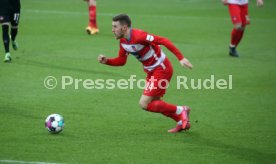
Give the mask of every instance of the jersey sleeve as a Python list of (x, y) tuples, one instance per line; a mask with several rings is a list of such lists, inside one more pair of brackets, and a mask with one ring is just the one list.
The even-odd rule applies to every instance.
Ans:
[(109, 58), (107, 59), (107, 63), (106, 63), (107, 65), (116, 66), (121, 66), (125, 65), (126, 61), (127, 61), (128, 53), (124, 50), (122, 46), (120, 44), (120, 49), (117, 57), (115, 58)]
[(150, 44), (162, 45), (164, 46), (174, 54), (178, 59), (178, 60), (182, 60), (184, 57), (184, 56), (178, 48), (168, 39), (167, 38), (155, 35), (149, 34), (145, 32), (141, 37), (143, 38), (144, 42), (146, 42)]

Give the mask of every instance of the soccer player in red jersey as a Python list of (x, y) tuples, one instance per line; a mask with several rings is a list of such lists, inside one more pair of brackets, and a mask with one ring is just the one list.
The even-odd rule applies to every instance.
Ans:
[[(176, 127), (167, 132), (179, 132), (183, 130), (188, 130), (190, 127), (189, 116), (190, 108), (187, 106), (179, 106), (167, 103), (161, 99), (166, 91), (166, 85), (171, 79), (173, 72), (173, 68), (169, 60), (161, 49), (159, 45), (163, 45), (175, 55), (178, 59), (181, 65), (187, 67), (191, 69), (194, 66), (187, 60), (189, 59), (183, 57), (182, 53), (177, 49), (171, 41), (166, 38), (148, 33), (139, 29), (135, 29), (131, 27), (131, 20), (129, 16), (125, 14), (120, 14), (112, 18), (112, 31), (116, 38), (120, 40), (120, 47), (119, 52), (117, 57), (113, 58), (108, 58), (104, 55), (100, 54), (98, 57), (98, 61), (103, 64), (106, 64), (112, 66), (122, 66), (126, 63), (128, 55), (131, 54), (135, 57), (143, 64), (144, 70), (147, 74), (146, 80), (147, 84), (141, 97), (139, 103), (141, 107), (145, 110), (152, 112), (160, 113), (175, 120), (177, 122)], [(166, 80), (165, 84), (163, 83)]]
[[(248, 1), (250, 0), (222, 0), (222, 1), (224, 5), (228, 5), (228, 7), (232, 22), (234, 25), (234, 27), (231, 33), (231, 42), (229, 48), (229, 55), (235, 57), (239, 57), (239, 55), (237, 51), (236, 52), (236, 48), (240, 42), (243, 36), (246, 25), (250, 24), (250, 21), (248, 13)], [(257, 6), (263, 6), (263, 0), (256, 0)]]
[(96, 17), (96, 0), (84, 0), (87, 1), (88, 5), (89, 15), (89, 23), (86, 29), (86, 32), (90, 35), (91, 35), (95, 34), (99, 32), (99, 30), (97, 26)]

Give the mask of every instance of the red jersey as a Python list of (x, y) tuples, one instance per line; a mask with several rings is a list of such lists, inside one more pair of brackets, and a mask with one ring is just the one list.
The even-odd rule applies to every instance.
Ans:
[(173, 53), (178, 59), (178, 60), (182, 60), (184, 57), (180, 51), (175, 47), (171, 41), (166, 38), (159, 36), (153, 35), (141, 30), (137, 29), (130, 29), (130, 38), (126, 39), (127, 38), (121, 38), (120, 41), (120, 49), (118, 55), (118, 57), (108, 59), (106, 64), (114, 66), (120, 66), (125, 64), (127, 59), (128, 55), (131, 54), (139, 60), (143, 65), (146, 72), (149, 72), (153, 70), (160, 65), (163, 65), (163, 63), (166, 58), (165, 54), (164, 54), (159, 45), (163, 45)]

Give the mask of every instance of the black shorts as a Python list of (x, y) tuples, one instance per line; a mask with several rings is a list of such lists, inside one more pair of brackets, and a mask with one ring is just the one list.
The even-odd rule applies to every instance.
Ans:
[(9, 19), (9, 14), (3, 13), (4, 14), (0, 13), (0, 23), (2, 24), (3, 23), (10, 22)]
[(0, 15), (0, 21), (1, 25), (3, 23), (10, 23), (12, 27), (13, 26), (18, 26), (20, 17), (20, 12), (11, 12), (8, 14), (9, 13), (1, 14)]
[(10, 22), (12, 26), (18, 26), (20, 18), (20, 12), (16, 11), (18, 12), (12, 12), (10, 15)]

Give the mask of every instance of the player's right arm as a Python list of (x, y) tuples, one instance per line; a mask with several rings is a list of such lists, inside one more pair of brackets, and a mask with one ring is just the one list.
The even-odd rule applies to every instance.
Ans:
[(127, 60), (128, 54), (120, 45), (120, 49), (117, 57), (115, 58), (107, 58), (105, 55), (101, 54), (98, 56), (98, 60), (100, 63), (112, 66), (121, 66), (125, 65), (125, 64)]
[(106, 64), (107, 62), (107, 57), (105, 55), (101, 54), (98, 56), (98, 59), (99, 63)]

